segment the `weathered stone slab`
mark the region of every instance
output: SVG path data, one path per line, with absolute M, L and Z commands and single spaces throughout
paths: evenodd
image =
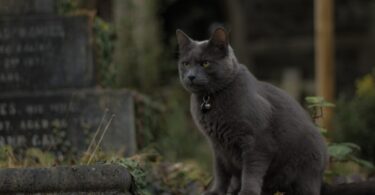
M 16 149 L 21 149 L 31 147 L 36 147 L 45 150 L 64 153 L 72 151 L 85 151 L 95 132 L 100 129 L 99 135 L 108 127 L 102 143 L 103 149 L 107 151 L 116 151 L 123 150 L 126 155 L 134 153 L 136 148 L 134 126 L 134 110 L 133 100 L 130 92 L 126 90 L 107 90 L 84 89 L 80 90 L 69 90 L 53 92 L 21 93 L 11 93 L 0 96 L 0 146 L 9 145 Z
M 91 192 L 90 195 L 94 192 L 113 192 L 113 194 L 124 194 L 129 191 L 131 184 L 131 177 L 126 168 L 118 165 L 96 165 L 92 166 L 83 166 L 63 167 L 41 168 L 29 168 L 7 169 L 0 169 L 0 194 L 42 193 L 53 193 L 60 192 L 68 194 L 79 194 L 79 192 Z M 107 195 L 112 193 L 103 193 Z
M 35 15 L 33 16 L 4 16 L 0 17 L 0 93 L 22 90 L 40 90 L 49 89 L 78 88 L 92 86 L 93 82 L 93 60 L 90 36 L 89 18 L 86 16 L 71 16 L 67 17 Z
M 54 13 L 56 9 L 56 6 L 57 0 L 0 0 L 0 13 L 1 15 L 8 14 L 39 14 Z

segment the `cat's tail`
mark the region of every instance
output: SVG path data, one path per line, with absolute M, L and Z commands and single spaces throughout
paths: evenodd
M 368 181 L 364 182 L 346 184 L 332 185 L 327 184 L 323 184 L 322 189 L 321 195 L 375 195 L 375 181 Z

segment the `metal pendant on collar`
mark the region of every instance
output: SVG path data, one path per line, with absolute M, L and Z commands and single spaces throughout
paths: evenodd
M 211 96 L 207 95 L 203 97 L 203 101 L 200 107 L 201 108 L 201 112 L 203 113 L 207 113 L 212 107 L 211 103 L 210 102 L 210 97 Z

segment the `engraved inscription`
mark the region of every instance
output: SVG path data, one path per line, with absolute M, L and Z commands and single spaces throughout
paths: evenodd
M 32 99 L 24 99 L 29 102 L 25 104 L 19 101 L 2 101 L 0 104 L 0 146 L 10 145 L 14 147 L 30 147 L 53 148 L 62 143 L 58 143 L 56 137 L 56 132 L 68 131 L 69 125 L 76 125 L 74 118 L 78 116 L 77 109 L 69 109 L 70 104 L 64 100 L 57 100 L 49 99 L 43 102 L 36 102 Z M 88 123 L 97 122 L 89 119 Z M 61 140 L 59 141 L 63 142 L 66 140 Z
M 60 22 L 55 23 L 43 22 L 40 24 L 26 24 L 4 25 L 6 24 L 0 25 L 0 71 L 1 69 L 0 78 L 0 85 L 9 84 L 17 86 L 23 83 L 27 83 L 30 77 L 23 75 L 29 72 L 27 70 L 35 69 L 41 72 L 45 72 L 45 66 L 51 66 L 48 63 L 50 57 L 54 55 L 58 55 L 60 45 L 62 45 L 66 33 L 63 24 Z
M 7 26 L 3 28 L 0 29 L 0 40 L 8 40 L 14 38 L 26 39 L 30 39 L 31 40 L 39 37 L 46 38 L 54 38 L 58 37 L 62 38 L 65 36 L 65 32 L 63 27 L 61 25 L 48 23 L 50 24 L 44 25 L 40 25 L 40 24 L 28 26 Z
M 0 95 L 0 147 L 9 145 L 16 149 L 22 149 L 30 147 L 35 147 L 51 151 L 85 151 L 92 136 L 96 131 L 103 118 L 106 125 L 113 114 L 116 114 L 116 118 L 112 120 L 109 130 L 106 135 L 108 141 L 103 141 L 103 145 L 116 145 L 116 148 L 126 147 L 133 148 L 132 142 L 134 133 L 133 124 L 129 117 L 133 116 L 133 111 L 130 105 L 132 102 L 129 95 L 125 91 L 119 92 L 111 92 L 101 93 L 94 90 L 83 91 L 79 90 L 73 90 L 74 92 L 69 91 L 32 93 L 27 93 L 8 95 Z M 109 137 L 113 132 L 117 132 L 113 137 Z
M 21 90 L 34 90 L 79 87 L 85 87 L 90 85 L 93 79 L 91 70 L 92 62 L 91 48 L 89 42 L 88 18 L 83 16 L 57 17 L 29 16 L 31 17 L 0 17 L 0 93 L 5 92 Z

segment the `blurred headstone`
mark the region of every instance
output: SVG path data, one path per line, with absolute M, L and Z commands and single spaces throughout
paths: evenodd
M 36 90 L 66 88 L 74 88 L 87 87 L 93 84 L 93 76 L 92 53 L 89 41 L 89 31 L 88 18 L 84 16 L 61 17 L 55 16 L 40 16 L 18 17 L 14 18 L 10 16 L 0 18 L 0 93 L 18 90 Z
M 56 0 L 0 0 L 0 146 L 10 145 L 17 150 L 32 147 L 64 154 L 85 152 L 95 133 L 99 131 L 96 142 L 103 136 L 100 147 L 106 151 L 121 152 L 127 155 L 134 153 L 136 148 L 135 139 L 133 102 L 131 93 L 125 90 L 101 90 L 95 89 L 93 59 L 91 42 L 92 36 L 89 16 L 82 15 L 76 16 L 60 16 L 56 14 Z
M 93 138 L 93 135 L 98 131 L 98 137 L 104 135 L 101 147 L 107 151 L 124 151 L 125 155 L 135 153 L 134 116 L 133 100 L 130 92 L 123 90 L 106 90 L 86 89 L 84 90 L 70 90 L 53 92 L 21 93 L 16 93 L 0 95 L 0 146 L 10 145 L 15 148 L 22 148 L 35 147 L 50 151 L 63 153 L 71 151 L 85 151 Z
M 57 7 L 57 0 L 0 0 L 0 12 L 2 15 L 11 14 L 16 14 L 20 15 L 25 14 L 50 14 L 54 13 Z
M 300 99 L 301 94 L 302 90 L 301 90 L 303 83 L 303 82 L 300 71 L 296 68 L 288 68 L 283 71 L 282 76 L 281 87 L 289 93 L 290 95 L 298 100 Z

